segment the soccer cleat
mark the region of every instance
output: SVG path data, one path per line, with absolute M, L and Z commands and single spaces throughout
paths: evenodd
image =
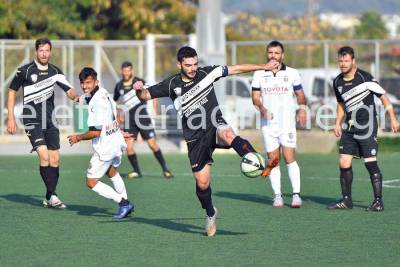
M 49 200 L 45 199 L 44 198 L 43 203 L 44 207 L 48 208 L 65 209 L 67 207 L 56 195 L 52 195 Z
M 165 178 L 169 179 L 174 177 L 171 171 L 167 169 L 163 171 L 163 174 Z
M 280 194 L 276 194 L 274 199 L 273 206 L 275 208 L 282 208 L 284 206 L 284 202 L 282 196 Z
M 118 219 L 116 220 L 122 219 L 126 217 L 131 213 L 134 211 L 134 206 L 130 201 L 127 205 L 123 206 L 119 206 L 117 214 L 116 213 L 113 217 L 113 219 Z
M 266 160 L 266 166 L 263 171 L 261 175 L 261 176 L 265 177 L 269 176 L 273 168 L 277 166 L 279 163 L 279 159 L 275 158 L 277 159 L 270 160 Z
M 353 208 L 353 204 L 351 198 L 347 197 L 345 197 L 335 203 L 333 203 L 327 206 L 327 209 L 331 210 L 338 209 L 351 209 Z
M 211 237 L 215 235 L 217 227 L 216 222 L 218 211 L 216 207 L 214 207 L 215 213 L 212 217 L 208 217 L 210 216 L 206 215 L 206 225 L 205 229 L 206 231 L 206 235 Z
M 302 205 L 302 200 L 299 194 L 293 194 L 291 206 L 293 208 L 300 208 Z
M 383 200 L 380 198 L 375 198 L 371 205 L 365 210 L 368 211 L 374 211 L 379 212 L 384 211 L 384 207 Z
M 134 171 L 131 172 L 127 174 L 129 175 L 127 175 L 129 179 L 140 178 L 142 177 L 142 174 Z

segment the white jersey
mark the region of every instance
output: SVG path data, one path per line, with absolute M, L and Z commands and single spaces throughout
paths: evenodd
M 261 126 L 270 129 L 290 131 L 296 128 L 295 114 L 297 107 L 294 97 L 294 91 L 302 89 L 301 81 L 299 73 L 297 70 L 286 66 L 283 63 L 280 70 L 274 74 L 272 71 L 268 71 L 260 70 L 255 72 L 253 77 L 252 86 L 252 91 L 261 91 L 262 103 L 267 110 L 272 113 L 273 117 L 270 121 L 264 118 L 261 119 Z
M 120 130 L 118 122 L 116 120 L 116 107 L 115 103 L 112 99 L 112 96 L 108 93 L 106 89 L 99 87 L 90 100 L 88 106 L 88 126 L 91 127 L 101 128 L 101 133 L 100 137 L 94 138 L 92 140 L 92 145 L 94 150 L 99 156 L 100 160 L 105 161 L 109 161 L 122 155 L 122 153 L 126 148 L 126 143 Z

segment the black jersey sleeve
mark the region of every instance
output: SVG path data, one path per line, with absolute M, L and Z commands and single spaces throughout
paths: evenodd
M 113 99 L 114 101 L 118 101 L 118 100 L 120 97 L 119 88 L 119 84 L 120 84 L 119 82 L 115 85 L 114 90 Z
M 379 98 L 387 92 L 381 87 L 379 83 L 371 74 L 367 73 L 365 74 L 366 78 L 366 82 L 365 82 L 369 91 L 370 91 Z
M 341 93 L 340 93 L 337 85 L 338 77 L 334 79 L 333 83 L 333 87 L 337 101 L 338 102 L 339 102 L 343 103 L 344 101 L 341 95 Z
M 201 70 L 205 71 L 208 74 L 213 74 L 212 76 L 215 81 L 219 80 L 219 78 L 228 76 L 229 75 L 227 66 L 215 65 L 211 65 L 213 66 L 206 66 L 201 68 Z
M 54 68 L 57 75 L 56 76 L 56 84 L 65 92 L 66 92 L 73 88 L 72 84 L 68 82 L 67 78 L 66 77 L 62 71 L 56 66 L 52 64 L 49 64 L 49 68 Z
M 19 89 L 23 84 L 26 78 L 26 72 L 24 68 L 23 67 L 19 67 L 21 68 L 18 68 L 16 73 L 13 78 L 10 84 L 9 88 L 15 91 L 18 91 Z
M 170 88 L 171 78 L 164 80 L 163 81 L 159 83 L 154 85 L 147 88 L 149 92 L 152 99 L 156 98 L 165 97 L 170 97 Z

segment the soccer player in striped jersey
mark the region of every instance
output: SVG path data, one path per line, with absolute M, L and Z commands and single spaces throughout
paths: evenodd
M 39 168 L 42 179 L 46 187 L 46 194 L 43 203 L 45 207 L 66 208 L 65 204 L 59 199 L 56 193 L 56 189 L 59 178 L 59 150 L 60 146 L 59 133 L 55 120 L 54 107 L 54 89 L 56 85 L 62 89 L 71 100 L 78 102 L 79 97 L 60 69 L 49 62 L 51 54 L 52 45 L 49 39 L 45 38 L 36 40 L 35 46 L 36 50 L 35 55 L 35 59 L 30 63 L 18 68 L 16 73 L 9 87 L 7 104 L 8 112 L 7 132 L 13 135 L 16 131 L 16 120 L 14 110 L 17 92 L 22 86 L 23 92 L 23 111 L 22 118 L 26 133 L 33 147 L 32 151 L 36 151 L 39 158 Z
M 214 90 L 214 82 L 223 77 L 258 70 L 269 70 L 276 67 L 278 63 L 259 64 L 246 64 L 230 66 L 213 66 L 199 67 L 197 54 L 195 49 L 186 46 L 179 49 L 177 56 L 177 63 L 180 73 L 174 75 L 155 85 L 145 88 L 142 82 L 136 82 L 134 86 L 140 99 L 147 100 L 162 97 L 170 97 L 182 119 L 183 133 L 188 149 L 188 155 L 196 185 L 196 193 L 202 207 L 206 212 L 206 236 L 214 236 L 216 232 L 217 209 L 213 205 L 211 195 L 211 166 L 213 162 L 212 155 L 215 148 L 232 148 L 242 157 L 247 153 L 255 151 L 251 144 L 246 140 L 236 135 L 231 127 L 227 124 L 222 115 Z
M 132 178 L 141 177 L 142 175 L 134 148 L 134 140 L 136 140 L 139 133 L 149 146 L 161 167 L 165 178 L 172 178 L 173 174 L 168 168 L 162 152 L 156 141 L 154 127 L 153 129 L 151 119 L 147 111 L 147 107 L 146 102 L 142 101 L 136 96 L 136 92 L 132 86 L 136 81 L 140 81 L 145 84 L 144 80 L 134 76 L 134 70 L 131 62 L 122 62 L 121 71 L 122 79 L 116 85 L 114 91 L 114 101 L 118 101 L 119 107 L 119 113 L 120 123 L 124 125 L 125 131 L 130 133 L 134 136 L 127 139 L 127 152 L 128 158 L 134 170 L 128 174 L 128 178 Z
M 337 117 L 334 131 L 336 136 L 340 138 L 339 151 L 340 181 L 342 193 L 342 199 L 335 203 L 328 205 L 327 209 L 350 209 L 353 207 L 352 198 L 352 182 L 353 178 L 352 161 L 353 157 L 358 158 L 363 157 L 365 166 L 369 173 L 373 191 L 374 199 L 371 205 L 367 209 L 367 211 L 384 211 L 384 204 L 382 198 L 382 175 L 377 162 L 378 147 L 377 138 L 378 123 L 376 117 L 375 96 L 379 98 L 389 114 L 392 132 L 397 132 L 400 126 L 389 100 L 385 93 L 385 91 L 378 83 L 371 74 L 357 67 L 353 47 L 345 46 L 338 49 L 338 62 L 341 73 L 335 79 L 333 84 L 337 100 Z M 342 120 L 345 119 L 346 128 L 342 129 Z

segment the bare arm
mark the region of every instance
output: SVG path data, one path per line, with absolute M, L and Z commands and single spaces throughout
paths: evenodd
M 250 72 L 258 70 L 271 70 L 277 68 L 279 65 L 279 63 L 275 61 L 271 61 L 266 64 L 244 64 L 227 66 L 228 68 L 228 75 L 233 75 L 243 73 Z
M 397 119 L 396 115 L 390 102 L 387 96 L 386 95 L 382 95 L 380 98 L 381 101 L 388 113 L 390 118 L 392 132 L 396 132 L 399 131 L 400 125 Z
M 72 89 L 69 89 L 66 93 L 69 98 L 73 101 L 75 102 L 79 102 L 79 100 L 80 96 L 79 96 L 74 88 L 70 88 Z
M 8 133 L 13 134 L 16 132 L 16 123 L 15 119 L 14 110 L 16 98 L 17 91 L 10 89 L 8 91 L 8 97 L 7 106 L 8 112 L 7 131 Z
M 269 113 L 262 103 L 261 100 L 261 93 L 262 92 L 253 90 L 252 93 L 252 101 L 255 107 L 259 110 L 262 117 L 268 119 L 272 119 L 273 114 Z
M 342 133 L 341 124 L 343 119 L 345 115 L 345 111 L 344 104 L 343 102 L 338 102 L 337 107 L 336 115 L 335 128 L 335 135 L 338 137 L 340 137 Z
M 101 133 L 101 131 L 89 131 L 82 134 L 74 134 L 67 137 L 71 146 L 76 143 L 77 143 L 82 140 L 90 140 L 94 138 L 99 137 Z
M 299 122 L 301 127 L 305 127 L 306 125 L 306 121 L 307 117 L 305 105 L 306 105 L 306 100 L 304 92 L 304 90 L 300 89 L 301 90 L 296 90 L 294 91 L 297 99 L 297 102 L 299 106 L 298 115 L 297 113 L 297 118 Z

